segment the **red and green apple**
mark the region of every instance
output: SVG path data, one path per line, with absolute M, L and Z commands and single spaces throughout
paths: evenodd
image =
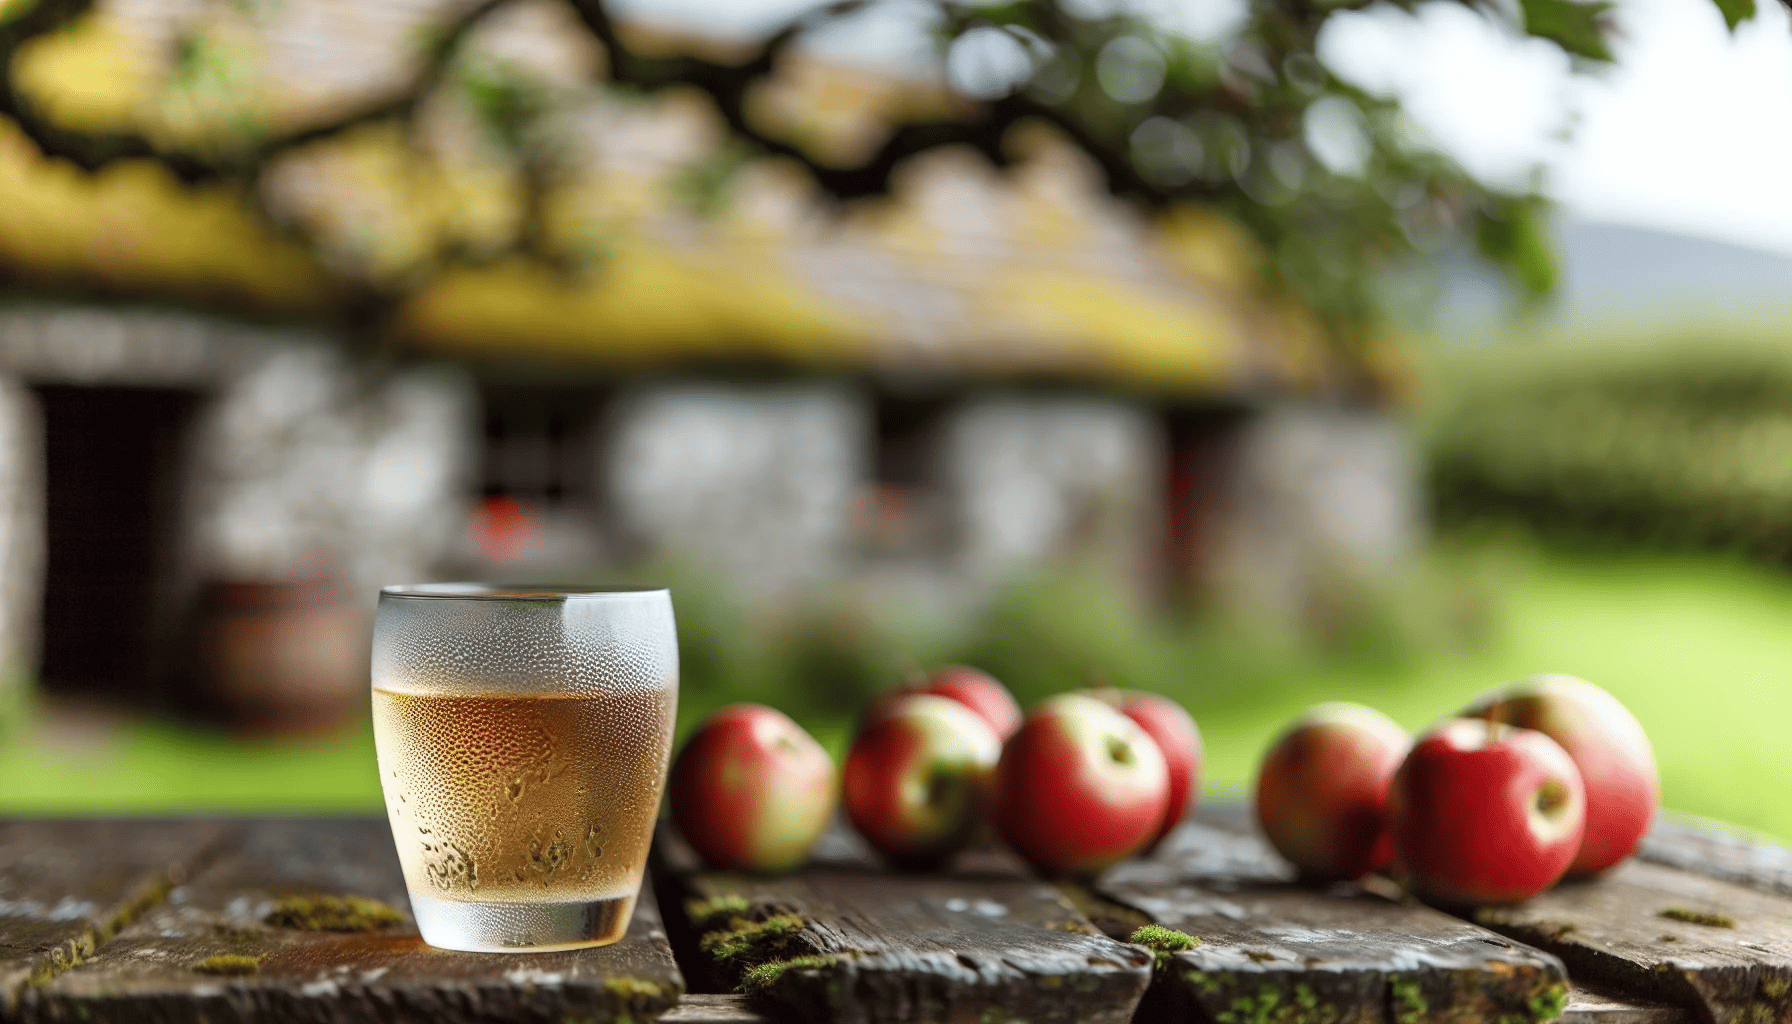
M 1405 729 L 1377 710 L 1351 702 L 1329 702 L 1312 708 L 1273 743 L 1258 771 L 1254 809 L 1267 840 L 1307 878 L 1320 881 L 1354 879 L 1388 866 L 1394 853 L 1388 826 L 1388 802 L 1391 783 L 1412 742 Z
M 842 770 L 842 803 L 849 822 L 875 848 L 897 866 L 918 869 L 936 867 L 970 842 L 988 813 L 993 774 L 1001 752 L 1001 742 L 983 718 L 959 702 L 932 693 L 910 694 L 891 703 L 875 720 L 869 722 L 853 743 Z
M 827 753 L 804 729 L 781 712 L 761 704 L 743 703 L 726 706 L 708 715 L 682 747 L 672 767 L 668 788 L 673 818 L 683 836 L 710 864 L 725 869 L 773 873 L 792 870 L 802 863 L 827 826 L 835 805 L 835 768 Z

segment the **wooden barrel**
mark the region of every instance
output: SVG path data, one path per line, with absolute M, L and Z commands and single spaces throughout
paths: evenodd
M 257 734 L 318 732 L 339 726 L 366 709 L 368 696 L 370 624 L 366 613 L 339 582 L 329 578 L 278 582 L 215 581 L 206 585 L 200 598 L 195 652 L 206 713 L 243 731 Z

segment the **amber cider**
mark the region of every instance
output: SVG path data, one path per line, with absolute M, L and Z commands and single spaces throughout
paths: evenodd
M 546 679 L 536 693 L 512 680 L 489 690 L 463 677 L 432 693 L 414 675 L 400 683 L 374 679 L 373 721 L 390 822 L 420 928 L 488 936 L 491 949 L 565 949 L 617 940 L 628 927 L 663 790 L 676 710 L 676 678 L 656 687 L 586 688 L 564 693 Z M 578 935 L 578 941 L 556 943 L 550 936 Z

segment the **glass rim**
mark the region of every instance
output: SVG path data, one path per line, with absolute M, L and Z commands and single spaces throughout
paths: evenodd
M 595 600 L 637 598 L 664 594 L 669 596 L 669 587 L 653 585 L 580 585 L 471 582 L 439 582 L 429 583 L 388 585 L 380 588 L 380 599 L 503 601 L 563 602 L 570 600 Z

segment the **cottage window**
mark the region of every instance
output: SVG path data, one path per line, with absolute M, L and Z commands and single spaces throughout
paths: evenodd
M 941 452 L 947 420 L 954 403 L 950 396 L 883 393 L 875 401 L 872 478 L 861 494 L 859 524 L 861 541 L 871 549 L 901 554 L 929 546 L 939 533 Z

